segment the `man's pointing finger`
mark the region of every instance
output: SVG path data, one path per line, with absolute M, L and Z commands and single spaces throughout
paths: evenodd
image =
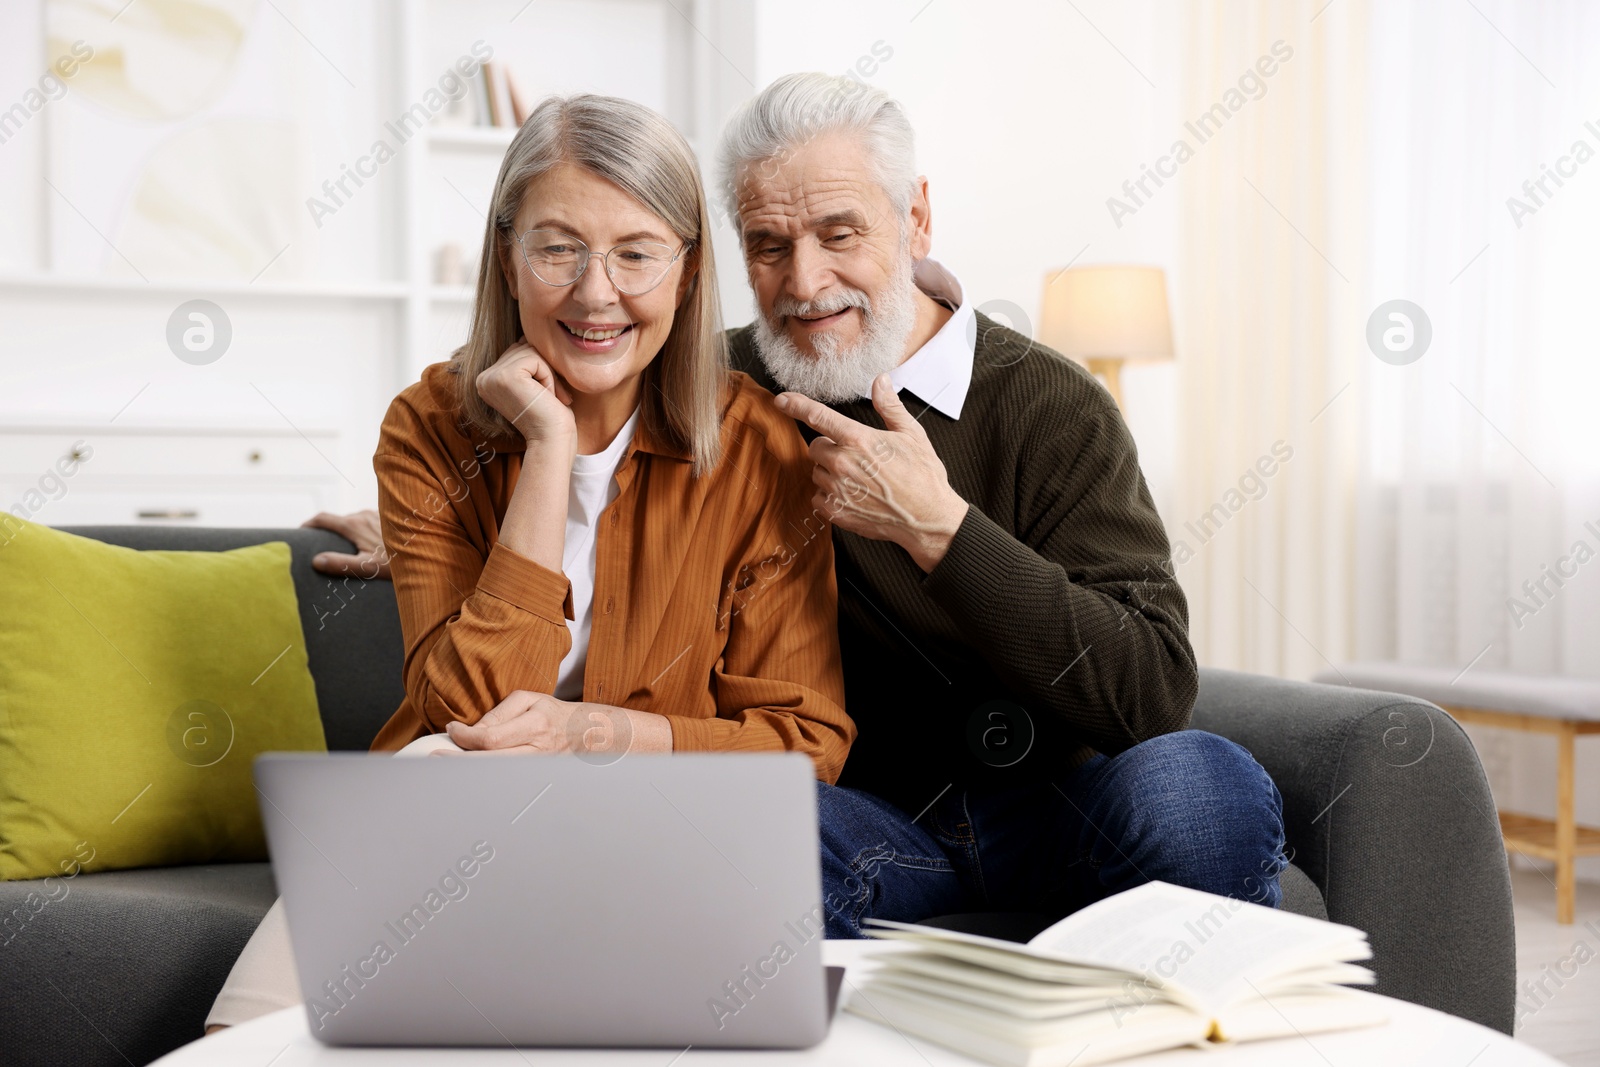
M 862 432 L 869 428 L 799 393 L 785 392 L 776 397 L 776 404 L 780 411 L 804 422 L 816 431 L 840 443 L 857 440 Z

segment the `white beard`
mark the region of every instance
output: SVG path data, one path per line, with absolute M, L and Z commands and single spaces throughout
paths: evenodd
M 836 335 L 826 330 L 813 335 L 814 356 L 804 355 L 787 335 L 779 331 L 757 305 L 755 323 L 756 349 L 767 371 L 782 389 L 798 392 L 824 403 L 857 400 L 869 395 L 871 386 L 878 375 L 891 371 L 904 359 L 906 342 L 915 324 L 916 309 L 912 259 L 903 249 L 898 268 L 876 302 L 861 290 L 841 286 L 812 301 L 803 303 L 780 297 L 774 309 L 774 318 L 792 315 L 812 317 L 858 306 L 864 319 L 861 337 L 852 347 L 842 348 Z

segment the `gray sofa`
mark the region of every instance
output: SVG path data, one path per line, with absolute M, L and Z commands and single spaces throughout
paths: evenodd
M 1515 997 L 1514 942 L 1509 874 L 1486 778 L 1465 733 L 1432 704 L 1393 695 L 1205 669 L 1193 723 L 1245 745 L 1267 769 L 1283 794 L 1293 865 L 1284 875 L 1285 907 L 1360 927 L 1370 934 L 1379 991 L 1511 1032 Z M 144 1064 L 200 1035 L 203 1019 L 241 949 L 276 894 L 267 863 L 90 873 L 71 880 L 69 894 L 35 912 L 21 904 L 37 883 L 0 881 L 0 951 L 0 1060 L 7 1064 Z M 344 541 L 323 531 L 88 526 L 70 531 L 129 547 L 221 550 L 272 540 L 288 541 L 312 670 L 329 747 L 362 751 L 401 700 L 401 639 L 393 591 L 388 582 L 333 581 L 313 571 L 309 559 L 320 550 L 349 551 Z M 1046 920 L 1040 916 L 947 917 L 943 924 L 1025 937 Z

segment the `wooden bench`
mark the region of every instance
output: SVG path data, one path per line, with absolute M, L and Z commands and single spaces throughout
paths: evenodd
M 1552 860 L 1556 865 L 1557 921 L 1562 924 L 1574 923 L 1576 886 L 1575 861 L 1579 856 L 1600 855 L 1600 828 L 1578 825 L 1575 814 L 1576 785 L 1575 742 L 1579 735 L 1600 733 L 1600 682 L 1574 678 L 1418 666 L 1386 662 L 1360 662 L 1317 674 L 1315 681 L 1407 695 L 1432 702 L 1463 723 L 1553 735 L 1557 741 L 1556 819 L 1499 810 L 1500 827 L 1507 847 L 1532 857 Z

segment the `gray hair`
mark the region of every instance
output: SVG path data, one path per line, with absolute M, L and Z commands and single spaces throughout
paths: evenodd
M 467 424 L 490 435 L 513 432 L 511 424 L 477 395 L 476 378 L 522 335 L 517 302 L 503 270 L 511 262 L 514 222 L 530 184 L 558 164 L 565 162 L 609 180 L 662 219 L 685 244 L 684 262 L 698 267 L 662 348 L 642 373 L 640 420 L 657 438 L 691 453 L 697 475 L 711 470 L 720 458 L 721 400 L 728 370 L 706 203 L 694 154 L 687 142 L 666 118 L 645 106 L 621 98 L 584 94 L 544 99 L 523 124 L 505 154 L 494 189 L 480 262 L 472 324 L 467 343 L 453 354 L 458 400 Z
M 913 129 L 902 107 L 885 91 L 846 76 L 817 73 L 795 73 L 781 77 L 744 104 L 729 121 L 722 136 L 718 162 L 719 185 L 733 228 L 740 233 L 738 185 L 747 167 L 758 165 L 772 177 L 794 151 L 817 137 L 837 131 L 856 132 L 866 141 L 875 178 L 901 216 L 909 210 L 916 174 Z

